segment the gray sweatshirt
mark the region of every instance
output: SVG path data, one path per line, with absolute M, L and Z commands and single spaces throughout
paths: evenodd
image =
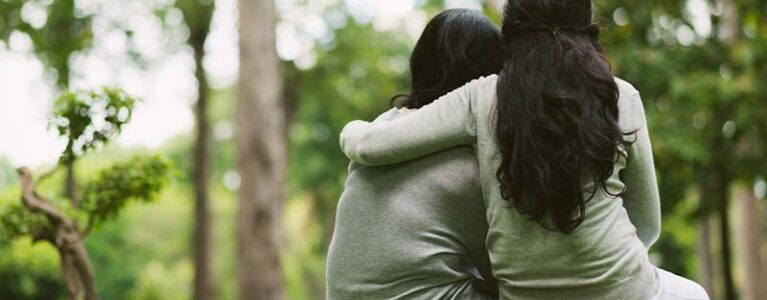
M 472 147 L 457 147 L 402 164 L 371 168 L 352 163 L 342 196 L 338 204 L 336 224 L 327 259 L 327 300 L 386 299 L 468 299 L 491 299 L 490 294 L 497 294 L 497 285 L 492 277 L 488 254 L 484 242 L 488 226 L 484 216 L 485 209 L 480 188 L 478 163 Z M 398 110 L 390 110 L 374 122 L 385 122 L 403 115 Z
M 352 122 L 345 127 L 341 135 L 342 150 L 354 161 L 366 165 L 385 165 L 405 161 L 458 145 L 470 145 L 474 147 L 479 161 L 480 177 L 489 227 L 486 243 L 495 277 L 498 279 L 501 299 L 605 299 L 645 300 L 654 295 L 659 287 L 654 267 L 650 263 L 647 250 L 657 240 L 660 230 L 660 205 L 651 147 L 644 111 L 638 91 L 627 82 L 616 79 L 620 90 L 619 109 L 620 126 L 624 132 L 637 131 L 634 144 L 620 149 L 628 156 L 616 162 L 613 176 L 607 180 L 606 187 L 614 193 L 626 190 L 621 197 L 611 196 L 600 190 L 586 206 L 585 222 L 570 235 L 546 229 L 533 220 L 519 213 L 503 198 L 495 174 L 501 157 L 494 139 L 494 107 L 498 77 L 494 75 L 476 80 L 409 115 L 389 122 L 370 123 L 361 121 Z M 417 125 L 420 130 L 410 130 Z

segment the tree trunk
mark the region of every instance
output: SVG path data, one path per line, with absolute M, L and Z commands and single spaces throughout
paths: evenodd
M 762 225 L 760 208 L 754 195 L 749 189 L 743 189 L 738 191 L 738 198 L 740 202 L 740 217 L 741 227 L 743 231 L 743 241 L 742 254 L 745 273 L 743 277 L 744 281 L 743 300 L 760 300 L 767 299 L 767 295 L 763 287 L 764 280 L 763 276 L 761 252 Z
M 206 55 L 205 47 L 216 2 L 210 1 L 205 2 L 197 0 L 179 0 L 174 3 L 183 13 L 185 22 L 189 30 L 189 36 L 186 43 L 192 47 L 195 64 L 195 73 L 198 89 L 198 96 L 195 106 L 195 141 L 192 154 L 194 197 L 194 231 L 192 239 L 192 248 L 195 273 L 194 277 L 193 300 L 209 300 L 216 299 L 218 286 L 213 266 L 214 253 L 211 227 L 213 222 L 210 210 L 209 187 L 209 181 L 211 172 L 210 153 L 211 145 L 209 139 L 210 133 L 208 117 L 209 91 L 207 76 L 203 66 L 203 61 Z
M 61 260 L 63 278 L 69 291 L 70 299 L 78 299 L 93 300 L 98 299 L 96 291 L 95 281 L 88 253 L 79 231 L 72 225 L 74 223 L 69 223 L 57 226 L 54 244 L 60 254 Z
M 736 289 L 732 274 L 732 262 L 729 213 L 729 188 L 731 181 L 726 163 L 721 161 L 725 157 L 732 157 L 732 148 L 724 139 L 723 135 L 719 134 L 716 139 L 715 145 L 714 149 L 719 152 L 717 156 L 719 161 L 715 162 L 715 170 L 717 178 L 717 203 L 720 217 L 721 249 L 723 282 L 724 286 L 724 296 L 726 300 L 732 300 L 736 299 Z M 723 44 L 731 46 L 737 41 L 739 30 L 739 19 L 738 8 L 732 0 L 720 0 L 723 8 L 722 23 L 720 29 L 720 38 Z M 727 117 L 724 112 L 730 112 L 729 104 L 725 103 L 716 113 L 716 124 L 725 124 Z
M 38 232 L 34 237 L 35 241 L 44 240 L 49 242 L 58 250 L 61 260 L 62 274 L 71 300 L 97 300 L 98 298 L 95 281 L 89 256 L 81 233 L 77 228 L 76 223 L 70 219 L 49 200 L 37 194 L 36 185 L 29 170 L 21 167 L 18 171 L 21 179 L 23 204 L 31 211 L 45 215 L 49 223 L 49 227 Z
M 195 212 L 193 246 L 195 271 L 194 280 L 194 300 L 207 300 L 216 299 L 217 282 L 213 268 L 213 253 L 211 237 L 211 218 L 208 187 L 210 171 L 209 142 L 209 125 L 207 113 L 209 91 L 207 84 L 207 77 L 203 65 L 205 37 L 200 40 L 194 40 L 192 45 L 196 67 L 196 77 L 198 84 L 198 98 L 195 106 L 196 132 L 193 157 L 195 202 Z
M 729 190 L 729 181 L 723 171 L 720 170 L 717 194 L 717 200 L 720 223 L 720 231 L 721 237 L 720 242 L 722 266 L 722 279 L 724 286 L 724 299 L 729 300 L 736 300 L 736 291 L 732 271 L 732 256 L 730 230 L 729 201 L 728 202 Z
M 239 299 L 247 300 L 254 299 L 264 300 L 283 299 L 282 280 L 279 254 L 286 167 L 285 107 L 281 100 L 281 78 L 276 50 L 275 29 L 276 23 L 274 0 L 241 0 L 240 4 L 240 71 L 237 131 L 239 166 L 242 183 L 240 190 L 240 208 L 238 212 L 238 269 Z
M 62 274 L 62 278 L 64 281 L 70 299 L 82 299 L 84 296 L 84 288 L 76 269 L 74 260 L 72 256 L 67 254 L 62 251 L 58 251 L 59 253 Z
M 713 300 L 716 294 L 714 275 L 711 253 L 711 239 L 710 218 L 706 212 L 700 216 L 698 223 L 698 235 L 696 251 L 699 264 L 699 278 L 701 283 Z M 700 206 L 705 208 L 707 201 L 705 200 L 707 189 L 703 184 L 700 188 Z
M 698 236 L 696 250 L 699 266 L 699 278 L 700 282 L 706 290 L 712 299 L 716 299 L 716 284 L 714 278 L 715 271 L 712 260 L 711 237 L 711 220 L 709 213 L 711 210 L 711 191 L 708 172 L 700 172 L 702 173 L 698 178 L 698 190 L 699 208 L 701 212 L 699 216 L 698 225 Z

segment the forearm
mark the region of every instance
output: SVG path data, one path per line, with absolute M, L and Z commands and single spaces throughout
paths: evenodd
M 354 121 L 346 125 L 341 134 L 340 141 L 343 152 L 352 160 L 358 163 L 371 166 L 392 164 L 406 161 L 437 152 L 441 150 L 461 145 L 471 145 L 476 141 L 475 120 L 472 109 L 470 93 L 471 86 L 467 85 L 437 100 L 433 103 L 399 118 L 386 122 L 374 122 Z

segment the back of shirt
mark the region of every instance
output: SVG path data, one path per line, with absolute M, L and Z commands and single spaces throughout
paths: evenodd
M 463 147 L 448 150 L 426 157 L 396 165 L 372 168 L 352 164 L 346 186 L 339 203 L 335 229 L 329 252 L 327 269 L 328 299 L 489 299 L 488 293 L 481 292 L 483 287 L 494 292 L 497 288 L 479 277 L 492 278 L 487 252 L 484 246 L 487 226 L 479 178 L 478 164 L 472 148 Z

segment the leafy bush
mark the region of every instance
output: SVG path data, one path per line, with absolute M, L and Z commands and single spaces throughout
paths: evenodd
M 121 163 L 116 164 L 100 172 L 94 180 L 86 184 L 83 191 L 82 208 L 89 216 L 94 226 L 102 222 L 107 221 L 115 217 L 131 200 L 145 202 L 151 202 L 155 200 L 159 192 L 168 184 L 169 178 L 168 174 L 170 167 L 168 160 L 158 156 L 150 157 L 137 157 Z

